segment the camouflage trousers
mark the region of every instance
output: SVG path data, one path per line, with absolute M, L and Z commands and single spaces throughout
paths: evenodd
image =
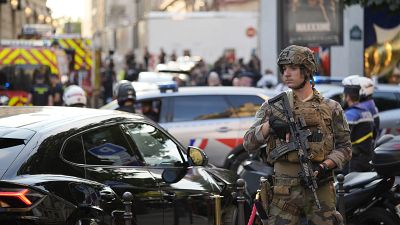
M 321 210 L 318 209 L 316 205 L 313 193 L 309 190 L 304 188 L 300 183 L 299 178 L 282 178 L 276 177 L 274 181 L 272 202 L 269 208 L 269 214 L 268 225 L 291 225 L 304 224 L 299 222 L 306 220 L 309 225 L 343 225 L 343 219 L 339 212 L 335 208 L 336 199 L 334 186 L 333 185 L 333 181 L 320 186 L 317 190 L 317 194 L 321 205 Z

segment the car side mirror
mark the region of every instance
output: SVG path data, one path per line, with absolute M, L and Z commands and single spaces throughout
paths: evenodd
M 205 152 L 201 149 L 197 147 L 191 146 L 189 146 L 187 151 L 189 160 L 189 164 L 195 166 L 204 166 L 208 164 L 208 158 Z

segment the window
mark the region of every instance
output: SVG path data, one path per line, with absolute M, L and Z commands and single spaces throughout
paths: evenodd
M 228 104 L 223 96 L 213 96 L 186 96 L 178 97 L 174 98 L 173 103 L 174 117 L 172 121 L 174 122 L 189 121 L 197 120 L 218 119 L 234 117 L 233 110 Z
M 179 165 L 183 163 L 181 154 L 179 148 L 176 143 L 161 131 L 154 127 L 147 124 L 139 123 L 137 124 L 131 124 L 127 125 L 128 131 L 130 135 L 134 141 L 139 151 L 142 155 L 148 165 L 152 166 L 163 165 Z
M 159 122 L 160 118 L 161 101 L 157 99 L 151 100 L 153 99 L 147 99 L 137 102 L 135 105 L 135 107 L 138 113 L 140 113 L 144 115 L 155 122 Z
M 230 95 L 232 96 L 227 96 L 230 103 L 232 104 L 234 108 L 234 112 L 237 117 L 254 117 L 257 111 L 264 102 L 264 101 L 265 100 L 258 96 L 244 95 Z
M 62 154 L 65 160 L 76 163 L 83 164 L 84 164 L 85 161 L 82 142 L 81 140 L 81 136 L 74 136 L 70 138 L 69 138 L 66 143 L 64 148 Z
M 21 151 L 25 146 L 24 140 L 22 139 L 4 138 L 0 138 L 0 169 L 2 170 L 6 170 L 15 159 Z M 0 173 L 1 177 L 2 173 Z
M 399 106 L 398 100 L 395 92 L 376 92 L 373 94 L 373 98 L 377 107 L 380 112 L 384 111 L 398 108 Z
M 102 165 L 125 166 L 133 166 L 140 165 L 139 161 L 136 155 L 134 155 L 122 131 L 118 125 L 113 125 L 115 126 L 102 127 L 88 132 L 82 135 L 83 141 L 84 151 L 85 149 L 86 164 L 93 165 Z

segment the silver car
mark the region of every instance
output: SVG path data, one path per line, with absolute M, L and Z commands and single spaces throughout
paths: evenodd
M 248 157 L 242 146 L 243 137 L 248 128 L 252 125 L 254 118 L 256 112 L 263 102 L 278 93 L 272 90 L 248 87 L 229 87 L 222 86 L 218 87 L 183 87 L 173 90 L 162 89 L 142 92 L 137 92 L 137 98 L 136 111 L 146 115 L 143 105 L 150 103 L 153 109 L 152 118 L 167 130 L 183 144 L 203 148 L 209 157 L 210 162 L 219 167 L 224 167 L 236 170 L 237 166 Z M 117 105 L 116 100 L 102 107 L 102 109 L 116 109 Z

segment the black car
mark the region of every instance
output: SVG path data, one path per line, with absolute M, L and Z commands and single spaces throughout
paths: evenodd
M 117 220 L 122 217 L 121 211 L 123 207 L 121 197 L 126 190 L 133 194 L 133 211 L 135 224 L 209 224 L 214 222 L 214 195 L 222 195 L 222 220 L 224 225 L 232 222 L 235 211 L 234 200 L 231 194 L 234 190 L 237 176 L 230 171 L 209 165 L 205 153 L 196 148 L 188 147 L 189 157 L 185 148 L 168 133 L 155 123 L 139 115 L 109 110 L 57 107 L 0 107 L 0 221 L 12 218 L 19 221 L 37 222 L 39 224 L 63 224 L 67 222 L 80 224 L 78 215 L 87 215 L 83 219 L 97 222 L 92 224 L 113 224 L 112 220 Z M 89 210 L 93 214 L 84 214 L 85 210 Z

